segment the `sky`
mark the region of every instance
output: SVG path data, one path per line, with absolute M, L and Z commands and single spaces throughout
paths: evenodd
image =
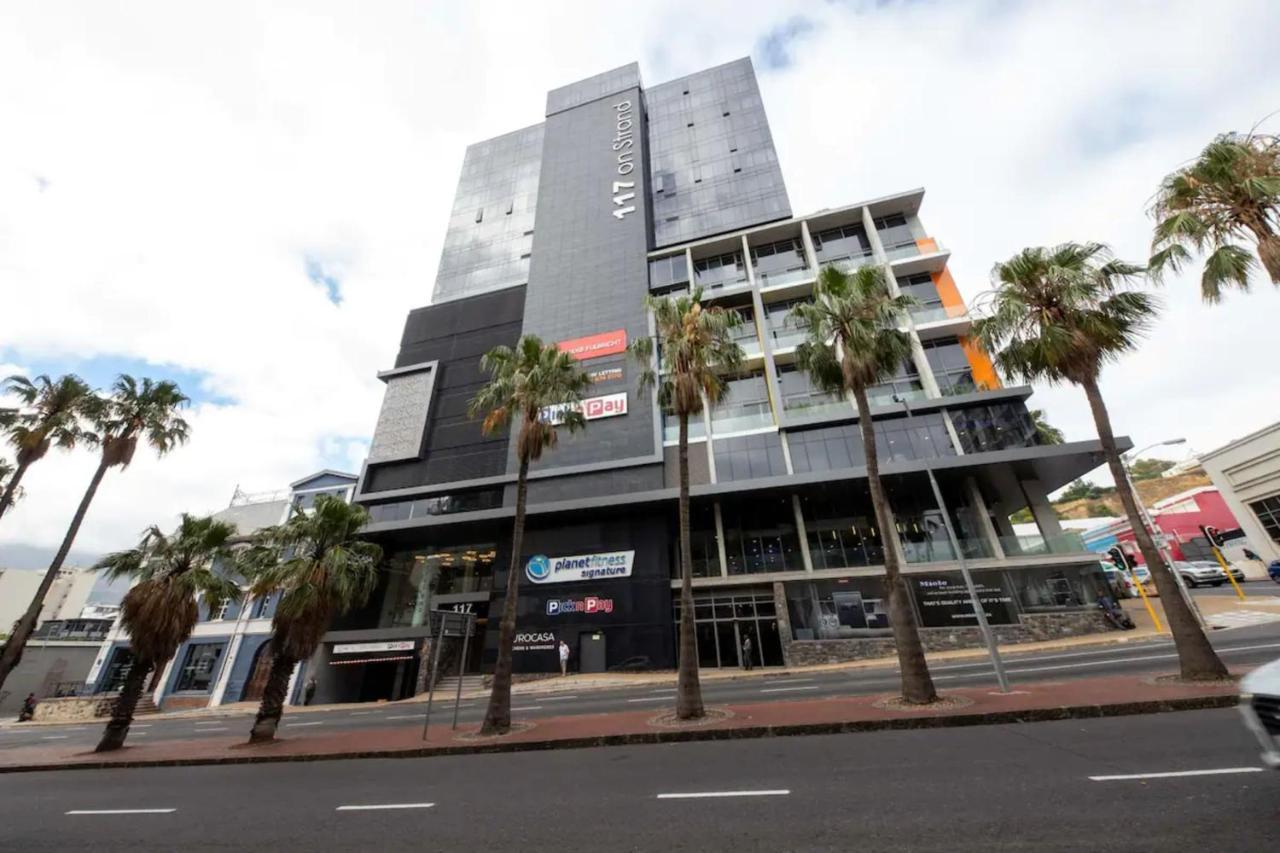
M 405 313 L 428 302 L 465 145 L 540 121 L 547 90 L 637 59 L 649 85 L 746 55 L 755 65 L 794 211 L 800 214 L 924 186 L 923 225 L 952 252 L 951 271 L 969 300 L 988 288 L 990 266 L 1027 246 L 1098 239 L 1135 262 L 1146 258 L 1152 224 L 1145 211 L 1161 176 L 1191 158 L 1219 131 L 1246 129 L 1280 108 L 1280 66 L 1271 61 L 1280 9 L 1274 2 L 845 2 L 455 3 L 407 2 L 8 2 L 0 14 L 0 375 L 77 372 L 101 388 L 120 372 L 176 379 L 190 397 L 191 442 L 161 459 L 143 450 L 128 469 L 109 472 L 75 546 L 84 557 L 132 545 L 146 526 L 225 507 L 235 490 L 276 490 L 320 467 L 359 471 L 382 396 L 375 372 L 393 365 Z M 1213 448 L 1280 418 L 1273 351 L 1280 292 L 1265 281 L 1213 308 L 1201 304 L 1194 272 L 1163 286 L 1164 314 L 1141 350 L 1105 372 L 1102 383 L 1117 429 L 1140 445 L 1185 436 L 1188 445 L 1163 452 L 1169 459 Z M 38 565 L 57 545 L 95 466 L 91 452 L 53 453 L 29 472 L 25 498 L 0 524 L 0 565 Z M 1074 441 L 1096 437 L 1083 395 L 1070 387 L 1038 389 L 1031 401 Z

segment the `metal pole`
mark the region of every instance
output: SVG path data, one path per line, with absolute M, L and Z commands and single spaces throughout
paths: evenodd
M 968 592 L 975 617 L 988 651 L 996 678 L 1001 692 L 1009 693 L 1009 685 L 994 635 L 986 618 L 985 611 L 968 568 L 956 534 L 953 528 L 943 496 L 927 456 L 924 465 L 935 499 L 943 519 L 944 527 Z M 908 420 L 912 418 L 909 403 L 902 399 Z
M 464 639 L 458 666 L 458 681 L 455 696 L 455 702 L 452 725 L 453 729 L 457 729 L 463 674 L 470 636 L 475 619 L 475 614 L 469 614 L 464 630 Z
M 438 672 L 439 661 L 445 626 L 443 615 L 441 613 L 440 627 L 434 651 L 432 667 L 428 675 L 428 699 L 425 713 L 422 740 L 426 740 L 431 716 L 435 677 Z

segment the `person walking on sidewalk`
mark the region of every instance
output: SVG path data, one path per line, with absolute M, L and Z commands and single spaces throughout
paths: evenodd
M 313 699 L 317 689 L 317 684 L 316 679 L 313 675 L 307 682 L 304 688 L 303 695 L 303 702 L 304 706 L 309 706 Z
M 570 648 L 566 642 L 562 639 L 559 643 L 558 649 L 560 666 L 562 676 L 567 676 L 567 666 L 570 655 Z
M 37 701 L 33 693 L 29 693 L 22 705 L 18 718 L 18 722 L 25 722 L 33 720 Z
M 742 646 L 743 668 L 749 671 L 753 669 L 753 659 L 752 655 L 753 649 L 753 642 L 749 634 L 744 637 Z

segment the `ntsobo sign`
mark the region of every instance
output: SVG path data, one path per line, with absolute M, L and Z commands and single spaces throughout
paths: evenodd
M 548 557 L 544 555 L 535 555 L 528 560 L 525 571 L 527 578 L 536 584 L 608 579 L 618 577 L 629 577 L 632 572 L 635 551 L 628 551 L 557 557 Z

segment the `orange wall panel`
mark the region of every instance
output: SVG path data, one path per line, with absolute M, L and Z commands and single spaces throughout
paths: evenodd
M 974 380 L 979 386 L 993 389 L 1001 387 L 1001 383 L 988 354 L 975 342 L 968 339 L 961 339 L 962 346 L 970 363 Z M 965 303 L 948 269 L 944 267 L 940 272 L 930 273 L 944 307 L 958 314 L 965 310 Z

